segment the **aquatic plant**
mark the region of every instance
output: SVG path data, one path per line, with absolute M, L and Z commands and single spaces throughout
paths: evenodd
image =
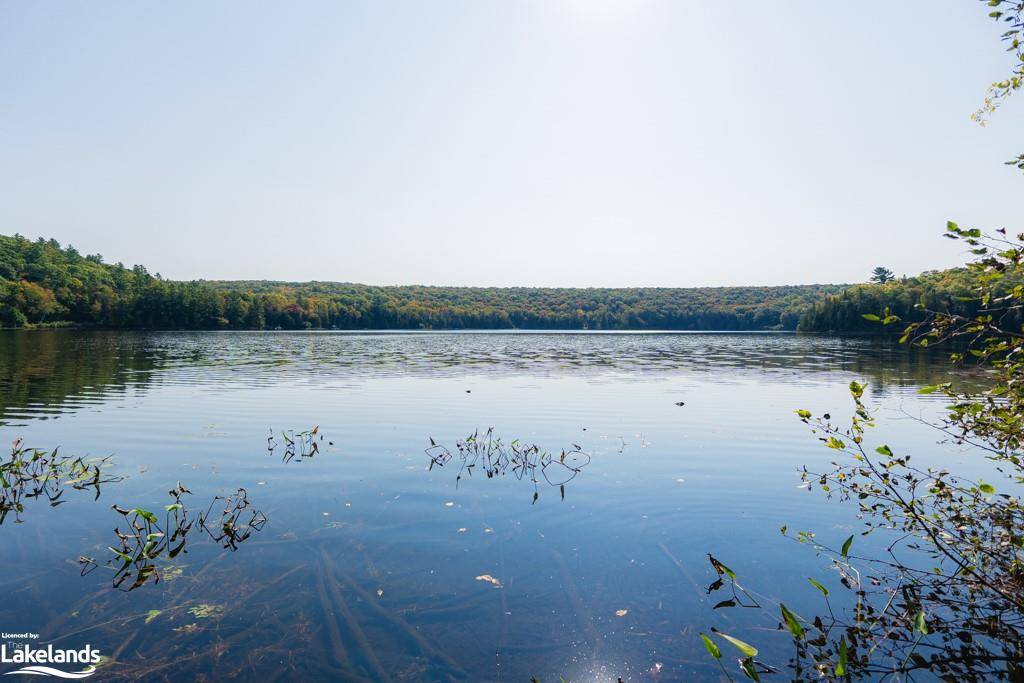
M 215 497 L 206 511 L 198 517 L 199 526 L 209 534 L 210 538 L 226 549 L 237 550 L 238 545 L 250 538 L 252 533 L 260 531 L 267 522 L 266 516 L 259 509 L 252 509 L 245 488 L 239 488 L 234 494 Z M 219 507 L 219 513 L 214 511 L 214 507 Z
M 324 441 L 324 436 L 319 430 L 318 425 L 309 430 L 297 432 L 292 430 L 280 432 L 284 445 L 282 456 L 282 462 L 286 463 L 294 461 L 300 462 L 305 459 L 314 457 L 320 453 L 320 442 Z M 273 454 L 279 446 L 273 429 L 270 429 L 267 441 L 267 448 L 268 454 Z M 333 441 L 328 443 L 333 446 Z
M 260 510 L 252 509 L 245 490 L 240 488 L 236 493 L 225 496 L 215 496 L 206 510 L 197 514 L 191 513 L 186 505 L 185 495 L 192 492 L 179 482 L 169 493 L 173 502 L 164 506 L 163 521 L 157 514 L 142 508 L 125 508 L 113 504 L 112 509 L 122 516 L 125 528 L 115 527 L 114 532 L 118 540 L 117 546 L 108 546 L 113 556 L 102 565 L 114 571 L 113 587 L 130 592 L 150 581 L 157 583 L 161 580 L 161 566 L 185 552 L 190 533 L 197 526 L 208 534 L 211 539 L 232 551 L 265 525 L 267 518 Z M 94 558 L 83 556 L 78 560 L 82 567 L 82 575 L 86 575 L 101 565 Z
M 124 478 L 107 474 L 103 471 L 110 461 L 107 457 L 91 460 L 60 455 L 57 449 L 47 451 L 25 446 L 21 438 L 13 442 L 9 456 L 0 462 L 0 525 L 4 522 L 10 512 L 14 512 L 16 523 L 21 523 L 25 500 L 46 499 L 52 508 L 64 503 L 63 495 L 67 486 L 77 490 L 93 489 L 95 501 L 99 497 L 102 484 L 120 481 Z
M 563 500 L 565 495 L 565 485 L 577 476 L 591 460 L 591 456 L 574 444 L 571 450 L 563 450 L 556 456 L 542 450 L 536 444 L 524 444 L 517 439 L 507 443 L 495 436 L 493 426 L 482 435 L 478 431 L 455 443 L 455 455 L 446 447 L 437 443 L 431 437 L 430 446 L 424 451 L 430 459 L 429 470 L 435 466 L 444 467 L 457 455 L 460 466 L 456 478 L 456 488 L 464 475 L 471 476 L 475 469 L 480 469 L 488 479 L 509 474 L 517 479 L 532 482 L 534 490 L 533 503 L 539 499 L 539 486 L 542 481 L 550 486 L 559 488 Z
M 854 408 L 848 427 L 835 423 L 830 414 L 797 409 L 797 416 L 836 457 L 830 466 L 802 469 L 802 488 L 820 490 L 828 498 L 856 504 L 862 536 L 880 537 L 882 550 L 854 554 L 856 534 L 834 545 L 821 540 L 810 530 L 783 534 L 828 558 L 841 586 L 833 596 L 821 581 L 809 581 L 825 600 L 822 614 L 804 618 L 779 601 L 775 621 L 793 640 L 794 653 L 788 662 L 794 679 L 909 678 L 918 673 L 955 681 L 1021 680 L 1024 676 L 1024 509 L 1020 493 L 1024 478 L 1024 344 L 1020 323 L 1024 302 L 1024 233 L 1010 238 L 1003 229 L 991 236 L 950 223 L 945 236 L 965 242 L 979 259 L 967 265 L 979 278 L 974 300 L 979 310 L 970 315 L 921 307 L 924 320 L 909 323 L 903 330 L 903 342 L 925 348 L 956 340 L 951 363 L 975 362 L 990 372 L 991 385 L 983 392 L 963 392 L 948 383 L 920 388 L 923 394 L 944 394 L 949 401 L 944 418 L 933 423 L 918 418 L 949 442 L 983 456 L 991 466 L 991 481 L 955 474 L 946 468 L 913 465 L 910 456 L 884 443 L 866 445 L 876 420 L 865 399 L 866 385 L 853 380 L 848 387 Z M 889 310 L 863 316 L 883 326 L 906 322 Z M 756 652 L 739 660 L 744 674 L 757 680 Z M 716 567 L 721 578 L 736 587 L 736 573 Z

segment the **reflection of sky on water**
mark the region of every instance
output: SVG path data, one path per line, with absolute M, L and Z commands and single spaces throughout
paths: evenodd
M 939 407 L 913 390 L 943 377 L 942 363 L 873 342 L 787 335 L 435 334 L 135 334 L 56 332 L 2 336 L 5 435 L 79 454 L 112 455 L 126 481 L 105 488 L 99 504 L 82 495 L 57 508 L 28 508 L 25 525 L 0 527 L 6 555 L 0 578 L 12 597 L 0 610 L 0 622 L 58 637 L 120 653 L 122 675 L 156 675 L 143 667 L 173 656 L 179 679 L 239 677 L 260 680 L 302 672 L 306 680 L 375 675 L 375 660 L 395 679 L 436 680 L 464 671 L 470 680 L 520 680 L 605 671 L 640 681 L 659 662 L 664 681 L 711 671 L 695 632 L 712 625 L 741 631 L 754 615 L 713 613 L 703 589 L 711 580 L 705 553 L 714 552 L 761 591 L 805 593 L 807 575 L 832 580 L 813 554 L 778 537 L 780 524 L 845 538 L 855 521 L 850 510 L 797 489 L 799 464 L 826 464 L 833 453 L 823 450 L 791 412 L 797 407 L 846 415 L 850 378 L 871 382 L 886 443 L 928 457 L 962 460 L 967 456 L 932 446 L 937 436 L 898 413 Z M 102 551 L 117 520 L 108 505 L 160 507 L 177 480 L 189 486 L 198 502 L 243 486 L 270 522 L 233 555 L 199 543 L 183 558 L 181 576 L 125 595 L 111 595 L 99 570 L 80 579 L 74 558 Z M 557 488 L 541 488 L 535 505 L 532 486 L 511 477 L 464 476 L 456 489 L 455 468 L 427 469 L 429 438 L 448 445 L 490 425 L 507 441 L 516 438 L 556 454 L 577 444 L 593 459 L 567 486 L 564 502 Z M 266 451 L 267 429 L 306 430 L 316 424 L 333 444 L 314 457 L 287 463 Z M 197 604 L 223 605 L 223 616 L 203 619 L 187 611 Z M 336 635 L 345 647 L 345 662 L 333 644 Z M 498 578 L 501 588 L 475 577 Z M 140 617 L 161 610 L 148 625 Z

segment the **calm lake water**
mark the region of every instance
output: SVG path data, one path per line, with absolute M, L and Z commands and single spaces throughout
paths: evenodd
M 943 357 L 921 355 L 875 341 L 772 334 L 426 333 L 127 333 L 42 331 L 0 333 L 0 425 L 4 439 L 77 456 L 112 456 L 106 471 L 124 479 L 93 490 L 66 490 L 58 507 L 30 499 L 16 524 L 13 512 L 2 525 L 0 631 L 36 633 L 57 647 L 95 647 L 111 658 L 91 680 L 393 680 L 552 681 L 717 679 L 697 634 L 713 626 L 758 644 L 767 661 L 784 662 L 789 643 L 758 610 L 711 610 L 723 596 L 703 590 L 715 578 L 706 556 L 710 552 L 734 569 L 748 588 L 810 611 L 819 605 L 806 577 L 837 585 L 824 560 L 779 534 L 779 526 L 812 530 L 836 544 L 859 527 L 850 508 L 799 488 L 798 466 L 825 467 L 833 457 L 792 413 L 797 408 L 848 416 L 850 379 L 869 382 L 868 399 L 879 408 L 879 439 L 924 461 L 965 462 L 970 455 L 934 445 L 938 436 L 906 415 L 933 414 L 942 406 L 915 388 L 947 379 Z M 126 519 L 110 505 L 158 511 L 161 518 L 178 481 L 192 492 L 182 497 L 194 511 L 206 510 L 213 498 L 243 489 L 267 521 L 232 551 L 198 527 L 189 531 L 185 553 L 157 559 L 157 576 L 129 592 L 134 576 L 114 589 L 116 563 L 107 566 Z M 550 464 L 527 452 L 527 468 L 500 460 L 461 471 L 456 441 L 493 426 L 494 436 L 555 454 Z M 288 459 L 284 433 L 315 428 L 318 453 Z M 448 448 L 452 459 L 431 466 L 431 439 Z M 82 577 L 81 555 L 101 565 Z

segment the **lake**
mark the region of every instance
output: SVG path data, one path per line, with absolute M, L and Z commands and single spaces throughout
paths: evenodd
M 806 577 L 837 586 L 838 578 L 812 550 L 780 536 L 779 526 L 811 530 L 835 544 L 859 528 L 852 508 L 799 488 L 799 466 L 824 467 L 837 454 L 824 448 L 792 412 L 797 408 L 848 416 L 850 380 L 868 382 L 868 402 L 878 409 L 879 439 L 926 462 L 969 463 L 971 455 L 935 445 L 939 435 L 911 418 L 940 411 L 939 399 L 917 394 L 917 387 L 948 379 L 944 356 L 911 351 L 882 341 L 775 334 L 637 333 L 134 333 L 56 330 L 0 333 L 0 422 L 5 440 L 88 459 L 109 456 L 101 488 L 65 485 L 55 507 L 44 498 L 28 499 L 2 523 L 0 631 L 36 633 L 53 647 L 98 649 L 107 657 L 92 680 L 365 680 L 580 681 L 717 679 L 718 671 L 696 634 L 713 626 L 760 645 L 764 660 L 784 663 L 791 644 L 762 609 L 711 609 L 724 596 L 704 590 L 715 577 L 707 553 L 728 564 L 753 592 L 809 611 L 820 607 Z M 142 571 L 114 555 L 133 509 L 152 511 L 164 532 L 178 482 L 190 492 L 177 494 L 195 521 Z

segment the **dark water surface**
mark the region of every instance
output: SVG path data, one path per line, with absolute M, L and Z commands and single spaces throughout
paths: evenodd
M 94 647 L 110 658 L 90 680 L 530 680 L 690 680 L 717 676 L 696 634 L 713 626 L 757 642 L 768 660 L 788 644 L 756 610 L 716 610 L 703 588 L 715 577 L 705 557 L 709 551 L 735 569 L 748 587 L 796 606 L 817 604 L 805 578 L 836 583 L 821 558 L 778 535 L 782 523 L 838 542 L 856 528 L 852 510 L 797 488 L 800 464 L 823 466 L 836 454 L 821 447 L 792 413 L 796 407 L 847 415 L 849 380 L 867 381 L 885 443 L 924 459 L 962 461 L 969 455 L 935 448 L 936 434 L 904 416 L 940 408 L 915 388 L 946 379 L 942 356 L 925 356 L 869 340 L 761 334 L 301 333 L 125 333 L 42 331 L 0 333 L 0 423 L 4 439 L 78 456 L 112 456 L 108 471 L 125 479 L 105 485 L 97 501 L 90 490 L 66 490 L 58 507 L 29 499 L 17 524 L 12 513 L 1 526 L 0 632 L 35 632 L 56 647 Z M 177 558 L 157 558 L 158 575 L 131 592 L 111 586 L 117 566 L 106 566 L 125 519 L 110 505 L 163 512 L 178 481 L 192 492 L 183 496 L 197 510 L 241 487 L 268 521 L 232 552 L 194 528 Z M 515 439 L 559 456 L 565 449 L 578 473 L 557 462 L 531 472 L 504 461 L 490 478 L 483 463 L 460 475 L 455 440 L 489 427 L 507 443 Z M 287 445 L 279 433 L 317 427 L 318 454 L 284 461 Z M 453 452 L 451 461 L 428 470 L 430 438 Z M 82 577 L 79 555 L 97 559 L 100 566 Z M 275 450 L 268 453 L 268 430 L 277 432 Z

